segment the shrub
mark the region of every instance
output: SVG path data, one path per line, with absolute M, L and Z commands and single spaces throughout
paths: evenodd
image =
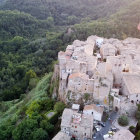
M 129 129 L 134 135 L 135 133 L 135 127 L 134 126 L 130 126 Z
M 40 106 L 38 102 L 37 101 L 33 101 L 28 108 L 26 112 L 26 113 L 30 118 L 34 112 L 39 112 L 40 110 Z
M 86 101 L 89 100 L 90 96 L 88 93 L 85 93 L 84 96 L 84 98 Z
M 41 128 L 37 129 L 36 130 L 32 132 L 32 136 L 33 140 L 49 140 L 49 137 L 47 132 Z
M 59 114 L 61 114 L 63 111 L 65 107 L 65 104 L 62 102 L 57 102 L 54 106 L 54 110 Z
M 136 137 L 135 138 L 136 140 L 140 140 L 140 130 L 136 133 Z
M 49 122 L 46 120 L 42 120 L 40 124 L 41 128 L 42 128 L 48 132 L 50 135 L 52 133 L 54 129 L 54 125 L 53 125 Z
M 128 117 L 125 115 L 123 115 L 118 118 L 118 123 L 122 126 L 127 126 L 129 122 Z

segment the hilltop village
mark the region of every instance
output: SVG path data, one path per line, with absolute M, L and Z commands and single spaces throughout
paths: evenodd
M 134 117 L 137 109 L 137 104 L 140 104 L 140 39 L 132 38 L 128 38 L 122 41 L 117 39 L 108 39 L 95 36 L 90 36 L 84 41 L 75 40 L 72 45 L 68 45 L 65 52 L 59 52 L 58 56 L 59 66 L 59 99 L 65 102 L 68 105 L 73 107 L 69 108 L 66 108 L 62 115 L 61 127 L 61 131 L 55 136 L 53 140 L 67 140 L 72 138 L 81 140 L 86 139 L 95 139 L 100 140 L 100 137 L 97 138 L 95 135 L 94 128 L 98 132 L 100 128 L 95 125 L 95 122 L 99 124 L 100 122 L 100 126 L 104 127 L 104 124 L 102 122 L 103 114 L 106 112 L 115 112 L 116 116 L 124 114 L 130 117 Z M 128 140 L 134 139 L 134 135 L 130 131 L 126 129 L 119 129 L 115 134 L 113 133 L 111 137 L 108 133 L 105 137 L 105 132 L 103 131 L 101 135 L 103 139 L 123 140 L 124 134 L 129 136 Z

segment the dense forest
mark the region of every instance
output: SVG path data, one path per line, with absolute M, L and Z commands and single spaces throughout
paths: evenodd
M 30 139 L 37 140 L 51 139 L 59 129 L 59 118 L 65 106 L 63 103 L 52 97 L 53 88 L 58 85 L 58 80 L 52 82 L 52 78 L 53 67 L 57 59 L 57 55 L 59 51 L 65 49 L 66 45 L 71 43 L 75 39 L 85 40 L 88 36 L 92 34 L 108 38 L 112 37 L 122 39 L 124 39 L 130 36 L 140 38 L 140 33 L 137 29 L 137 26 L 140 21 L 140 0 L 70 0 L 72 1 L 66 0 L 0 0 L 0 139 L 5 140 L 9 139 L 20 140 Z M 49 113 L 50 111 L 54 111 L 55 115 L 50 119 L 47 118 L 45 114 Z
M 29 13 L 39 19 L 46 19 L 51 16 L 52 18 L 53 16 L 55 24 L 60 25 L 66 25 L 73 24 L 79 22 L 85 18 L 86 19 L 93 19 L 95 20 L 99 18 L 110 16 L 111 14 L 116 12 L 122 5 L 124 6 L 128 5 L 131 0 L 69 0 L 24 0 L 7 0 L 6 3 L 1 6 L 1 9 L 15 10 L 19 10 L 24 12 Z

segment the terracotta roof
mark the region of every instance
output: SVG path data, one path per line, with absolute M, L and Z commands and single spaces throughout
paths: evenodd
M 83 73 L 74 73 L 70 75 L 69 78 L 70 79 L 77 77 L 86 77 L 87 75 Z
M 62 56 L 66 58 L 66 59 L 70 59 L 71 58 L 71 54 L 73 53 L 60 51 L 59 54 L 59 56 Z
M 61 51 L 59 53 L 60 56 L 65 55 L 65 52 Z

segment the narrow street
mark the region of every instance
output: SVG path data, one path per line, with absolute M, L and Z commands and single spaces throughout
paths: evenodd
M 95 136 L 97 137 L 92 140 L 104 140 L 103 135 L 107 134 L 112 125 L 112 123 L 117 117 L 117 113 L 116 112 L 112 112 L 110 116 L 109 115 L 110 120 L 107 120 L 105 123 L 105 127 L 101 127 L 103 128 L 93 136 Z

